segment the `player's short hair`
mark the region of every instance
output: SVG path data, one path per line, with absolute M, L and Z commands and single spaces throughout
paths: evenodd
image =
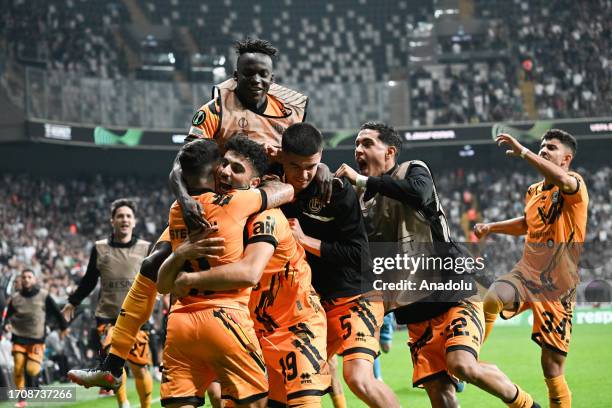
M 382 142 L 388 146 L 392 146 L 396 147 L 396 151 L 395 159 L 397 160 L 401 152 L 402 145 L 402 141 L 397 131 L 391 126 L 385 124 L 381 122 L 369 121 L 361 125 L 360 131 L 366 129 L 373 130 L 378 132 L 378 137 Z
M 323 138 L 321 132 L 314 126 L 308 123 L 295 123 L 288 127 L 284 132 L 282 138 L 282 151 L 302 156 L 310 156 L 322 151 L 323 145 Z
M 541 141 L 555 139 L 560 141 L 564 146 L 568 147 L 571 151 L 573 156 L 575 157 L 577 152 L 577 142 L 574 136 L 562 130 L 558 129 L 550 129 L 542 136 Z
M 257 176 L 260 177 L 266 174 L 269 165 L 266 151 L 263 146 L 256 142 L 247 138 L 244 134 L 236 134 L 235 136 L 231 137 L 225 145 L 225 150 L 236 152 L 251 162 L 255 170 Z
M 220 155 L 219 149 L 215 141 L 208 139 L 198 139 L 182 146 L 178 154 L 178 160 L 180 164 L 182 172 L 187 175 L 193 175 L 201 173 L 207 165 L 212 165 L 218 162 Z
M 252 39 L 247 37 L 247 38 L 241 41 L 235 41 L 234 46 L 236 52 L 239 56 L 248 53 L 259 53 L 267 55 L 273 57 L 277 55 L 278 51 L 271 43 L 265 40 L 261 39 Z
M 115 215 L 116 211 L 121 207 L 129 207 L 132 211 L 135 216 L 136 212 L 136 208 L 137 208 L 136 204 L 133 200 L 125 198 L 121 198 L 112 202 L 110 207 L 111 211 L 111 217 L 112 219 Z
M 36 275 L 33 270 L 29 268 L 26 268 L 22 270 L 21 273 L 22 277 L 25 273 L 29 273 L 28 272 L 35 276 L 36 276 Z

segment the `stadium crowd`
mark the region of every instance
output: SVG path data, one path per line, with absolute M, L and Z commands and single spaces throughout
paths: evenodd
M 410 70 L 412 109 L 411 125 L 488 122 L 506 120 L 521 120 L 527 118 L 524 92 L 519 77 L 528 81 L 534 94 L 537 117 L 543 119 L 574 117 L 595 117 L 609 114 L 612 81 L 610 35 L 612 7 L 606 0 L 583 2 L 559 0 L 551 4 L 543 0 L 533 1 L 475 1 L 474 17 L 484 20 L 488 27 L 476 50 L 465 45 L 465 54 L 471 63 L 434 63 Z M 120 26 L 130 22 L 130 15 L 122 1 L 104 2 L 101 6 L 78 0 L 56 0 L 48 2 L 13 0 L 0 6 L 4 42 L 0 47 L 24 61 L 36 61 L 48 69 L 102 78 L 134 77 L 129 71 L 124 45 L 119 47 L 117 33 Z M 279 59 L 279 76 L 286 84 L 302 81 L 319 83 L 328 81 L 331 72 L 333 81 L 345 84 L 367 82 L 373 85 L 387 79 L 390 69 L 400 69 L 409 56 L 409 49 L 403 45 L 386 56 L 372 55 L 365 62 L 385 60 L 383 65 L 369 66 L 367 75 L 356 71 L 353 62 L 362 60 L 363 48 L 355 48 L 352 39 L 344 46 L 340 37 L 331 50 L 319 46 L 318 37 L 313 37 L 307 52 L 298 52 L 291 39 Z M 201 19 L 185 18 L 179 9 L 173 11 L 173 19 L 198 33 L 211 10 L 203 7 Z M 369 18 L 386 18 L 383 10 L 378 11 L 368 8 L 363 1 L 363 10 L 351 10 L 347 21 L 365 21 Z M 207 49 L 223 50 L 227 48 L 228 36 L 208 38 Z M 468 56 L 481 51 L 493 50 L 500 53 L 479 60 Z M 344 20 L 342 7 L 325 9 L 336 19 Z M 344 34 L 350 38 L 362 25 L 347 24 Z M 277 26 L 267 27 L 268 21 L 262 21 L 258 30 L 269 29 L 274 40 Z M 234 31 L 237 19 L 231 13 L 224 22 Z M 407 27 L 424 17 L 407 13 Z M 317 64 L 323 60 L 335 64 L 333 71 L 328 67 L 319 69 Z M 151 14 L 152 3 L 141 2 L 141 9 Z M 154 13 L 149 16 L 153 23 L 166 25 Z M 372 33 L 373 38 L 396 34 L 381 31 Z M 292 19 L 290 5 L 283 15 L 285 19 Z M 337 61 L 326 56 L 326 52 L 339 56 Z M 373 47 L 367 44 L 366 50 L 382 48 L 375 43 Z M 551 18 L 552 9 L 560 11 Z M 311 77 L 309 72 L 322 72 Z M 293 61 L 290 70 L 287 60 Z

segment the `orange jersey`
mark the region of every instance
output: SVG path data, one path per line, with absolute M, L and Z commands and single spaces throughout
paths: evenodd
M 194 198 L 199 202 L 209 222 L 219 227 L 217 232 L 213 233 L 210 237 L 225 237 L 225 250 L 219 259 L 209 260 L 205 258 L 186 262 L 185 267 L 186 271 L 198 271 L 205 270 L 218 265 L 227 264 L 239 261 L 243 253 L 243 233 L 248 217 L 264 209 L 266 204 L 263 191 L 252 189 L 248 190 L 235 190 L 226 194 L 217 194 L 211 191 Z M 251 288 L 223 291 L 207 291 L 192 295 L 191 294 L 179 299 L 172 308 L 172 311 L 192 311 L 214 306 L 221 306 L 247 309 Z M 171 244 L 173 250 L 187 238 L 187 229 L 184 222 L 180 205 L 175 202 L 170 209 L 169 226 Z
M 549 187 L 544 185 L 543 181 L 534 184 L 529 187 L 526 196 L 525 216 L 528 229 L 526 243 L 545 243 L 549 244 L 572 243 L 583 243 L 586 235 L 587 211 L 589 199 L 586 186 L 581 176 L 574 172 L 568 173 L 578 180 L 578 190 L 573 193 L 566 193 L 556 186 Z
M 194 114 L 189 132 L 189 136 L 195 138 L 202 138 L 215 139 L 218 133 L 221 123 L 222 111 L 220 101 L 220 97 L 216 97 L 204 105 Z M 262 115 L 274 117 L 280 117 L 286 115 L 282 103 L 277 100 L 272 96 L 268 95 L 266 108 Z M 280 146 L 280 139 L 277 144 Z
M 271 331 L 280 327 L 286 327 L 308 318 L 313 312 L 311 306 L 318 308 L 318 301 L 313 305 L 309 295 L 315 292 L 311 285 L 311 271 L 307 262 L 304 249 L 294 238 L 287 219 L 279 209 L 271 209 L 258 214 L 250 219 L 247 225 L 248 231 L 248 243 L 267 242 L 275 247 L 275 252 L 266 266 L 260 282 L 252 291 L 249 306 L 257 330 Z
M 578 260 L 586 235 L 587 212 L 589 199 L 586 186 L 581 176 L 573 172 L 569 172 L 571 176 L 575 177 L 578 182 L 577 192 L 565 193 L 557 186 L 545 186 L 543 181 L 530 186 L 526 195 L 525 218 L 527 226 L 527 233 L 524 253 L 522 258 L 517 265 L 517 269 L 521 271 L 523 277 L 531 282 L 525 283 L 531 285 L 536 281 L 537 293 L 546 293 L 550 296 L 559 296 L 576 285 L 578 281 Z

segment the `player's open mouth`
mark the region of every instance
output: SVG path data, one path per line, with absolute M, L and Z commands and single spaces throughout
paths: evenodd
M 228 183 L 222 182 L 220 180 L 219 185 L 219 189 L 223 191 L 230 191 L 232 189 L 232 185 Z
M 356 158 L 356 162 L 358 166 L 362 171 L 366 169 L 367 167 L 367 162 L 365 159 L 361 158 Z

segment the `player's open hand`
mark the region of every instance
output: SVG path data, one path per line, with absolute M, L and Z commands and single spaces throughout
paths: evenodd
M 347 164 L 343 163 L 338 169 L 335 173 L 334 176 L 338 178 L 345 177 L 346 177 L 349 182 L 353 185 L 357 184 L 356 183 L 357 178 L 358 174 L 356 170 L 355 170 Z
M 324 206 L 330 202 L 333 190 L 333 176 L 328 166 L 323 163 L 319 163 L 315 174 L 314 181 L 317 184 L 319 192 L 319 198 L 322 202 Z
M 506 154 L 510 156 L 516 157 L 520 157 L 521 153 L 524 148 L 514 137 L 508 134 L 501 133 L 497 136 L 495 140 L 498 146 L 506 145 L 511 149 L 506 150 Z
M 193 260 L 204 257 L 211 259 L 218 259 L 220 255 L 222 255 L 225 249 L 224 241 L 225 241 L 223 237 L 207 237 L 211 233 L 217 231 L 217 227 L 213 226 L 198 233 L 191 235 L 175 249 L 175 254 L 182 259 L 187 260 Z
M 75 306 L 70 303 L 68 303 L 62 308 L 61 312 L 66 322 L 70 322 L 74 319 Z
M 203 211 L 199 203 L 191 197 L 185 199 L 181 206 L 184 220 L 188 230 L 191 233 L 203 229 L 210 227 L 210 225 L 203 215 Z
M 485 223 L 478 223 L 474 226 L 473 231 L 477 238 L 482 239 L 486 237 L 490 232 L 490 225 Z

